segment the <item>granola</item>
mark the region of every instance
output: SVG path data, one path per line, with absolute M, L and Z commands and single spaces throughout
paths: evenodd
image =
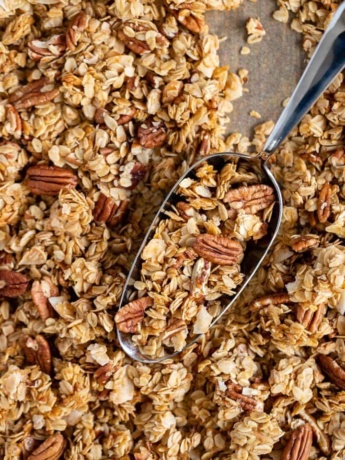
M 301 458 L 342 460 L 345 455 L 345 407 L 343 391 L 345 352 L 345 258 L 344 135 L 345 103 L 342 72 L 271 159 L 271 170 L 281 184 L 285 206 L 281 231 L 267 260 L 233 308 L 197 342 L 174 359 L 152 366 L 134 362 L 117 347 L 115 317 L 128 270 L 144 235 L 167 191 L 197 158 L 216 152 L 260 152 L 274 123 L 268 121 L 255 127 L 252 139 L 238 133 L 224 135 L 234 101 L 245 93 L 246 72 L 233 73 L 218 64 L 221 39 L 209 33 L 206 10 L 238 8 L 241 0 L 92 1 L 0 0 L 0 457 L 6 460 L 51 459 L 196 460 Z M 310 57 L 340 1 L 280 0 L 274 18 L 301 34 L 302 46 Z M 230 209 L 229 203 L 212 210 L 209 197 L 202 197 L 207 209 L 189 206 L 190 195 L 176 203 L 174 222 L 182 227 L 201 213 L 239 223 L 223 236 L 244 241 L 250 231 L 264 236 L 266 226 L 245 212 L 244 207 Z M 186 272 L 191 296 L 202 299 L 214 278 L 214 262 L 200 257 L 191 246 L 177 254 L 169 273 Z M 163 316 L 167 323 L 162 340 L 173 350 L 185 332 L 184 319 Z M 54 175 L 34 176 L 35 188 L 30 187 L 30 170 L 39 166 L 54 167 Z M 254 174 L 244 170 L 235 187 L 258 185 Z M 261 40 L 263 31 L 253 19 L 249 24 L 250 42 Z M 267 39 L 271 38 L 268 18 L 261 13 Z M 216 224 L 206 232 L 217 237 Z M 156 279 L 152 287 L 158 291 L 162 280 Z M 155 326 L 161 327 L 161 318 L 151 318 Z M 218 202 L 224 199 L 226 190 L 219 190 Z

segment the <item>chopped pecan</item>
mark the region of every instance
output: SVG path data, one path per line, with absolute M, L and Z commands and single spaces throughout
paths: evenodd
M 203 133 L 201 137 L 201 141 L 198 147 L 198 155 L 203 156 L 205 156 L 209 154 L 211 145 L 210 138 L 210 134 L 207 132 L 203 132 Z
M 66 40 L 67 47 L 70 51 L 74 51 L 80 38 L 82 32 L 86 29 L 88 22 L 88 16 L 85 12 L 81 11 L 73 17 L 69 24 L 67 29 Z
M 338 386 L 340 389 L 345 390 L 345 371 L 335 360 L 328 356 L 324 355 L 319 355 L 317 360 L 323 372 L 327 374 L 332 383 Z
M 13 105 L 7 105 L 6 110 L 6 118 L 7 120 L 6 129 L 8 133 L 13 135 L 16 139 L 20 138 L 22 134 L 22 121 L 20 116 L 18 112 Z
M 95 122 L 99 124 L 103 124 L 105 123 L 104 118 L 105 115 L 108 114 L 108 111 L 102 108 L 97 108 L 99 109 L 96 109 L 94 117 Z
M 20 339 L 20 343 L 28 365 L 32 365 L 37 364 L 41 369 L 41 371 L 49 375 L 52 369 L 52 357 L 49 344 L 42 335 L 37 335 L 34 340 L 31 336 L 24 336 Z
M 180 23 L 193 33 L 199 34 L 203 31 L 205 24 L 204 18 L 202 14 L 203 8 L 197 12 L 195 9 L 196 4 L 187 2 L 185 3 L 180 3 L 177 9 L 172 8 L 172 4 L 166 4 L 167 9 Z M 204 6 L 199 1 L 198 3 L 199 7 Z
M 135 300 L 124 306 L 116 313 L 115 318 L 116 325 L 118 330 L 125 333 L 136 333 L 138 330 L 139 324 L 143 321 L 144 317 L 144 313 L 146 308 L 153 305 L 153 300 L 149 297 L 142 297 L 142 298 Z
M 30 58 L 35 61 L 41 61 L 42 58 L 55 58 L 59 57 L 63 55 L 66 49 L 66 37 L 63 33 L 59 35 L 54 35 L 45 41 L 39 40 L 31 40 L 28 44 L 28 53 Z
M 0 297 L 5 297 L 14 298 L 24 294 L 28 286 L 29 282 L 28 278 L 20 273 L 10 270 L 0 269 Z
M 255 410 L 257 405 L 257 401 L 254 399 L 248 396 L 246 396 L 242 394 L 243 388 L 239 385 L 231 382 L 231 380 L 226 381 L 227 389 L 225 393 L 227 397 L 237 401 L 241 408 L 246 411 L 251 411 Z
M 61 458 L 66 447 L 66 442 L 64 438 L 61 434 L 55 434 L 44 441 L 38 448 L 34 450 L 28 458 L 28 460 L 57 460 Z
M 330 217 L 331 211 L 331 187 L 330 185 L 327 181 L 323 186 L 321 190 L 318 198 L 317 209 L 317 216 L 320 223 L 324 223 L 327 222 L 328 218 Z
M 180 217 L 182 217 L 186 222 L 192 217 L 193 213 L 193 209 L 191 205 L 185 202 L 178 202 L 176 205 L 176 207 L 179 212 Z
M 301 253 L 314 248 L 318 247 L 319 243 L 319 238 L 318 236 L 310 235 L 307 235 L 303 236 L 298 236 L 297 238 L 293 238 L 291 244 L 292 249 L 296 252 Z
M 233 265 L 241 262 L 243 258 L 243 248 L 239 242 L 230 238 L 222 236 L 216 236 L 208 234 L 202 234 L 197 236 L 196 240 L 193 246 L 194 251 L 200 256 L 218 265 Z
M 247 186 L 243 186 L 236 189 L 232 189 L 225 195 L 224 202 L 230 204 L 230 208 L 237 211 L 242 209 L 246 212 L 253 214 L 265 209 L 271 205 L 275 200 L 275 196 L 274 189 L 268 185 L 262 184 Z
M 27 171 L 27 185 L 32 193 L 38 195 L 49 195 L 53 196 L 58 194 L 63 187 L 76 187 L 77 183 L 77 178 L 72 171 L 56 166 L 50 166 L 43 164 L 30 167 Z
M 257 311 L 268 306 L 273 305 L 287 304 L 291 303 L 290 297 L 288 293 L 279 293 L 275 294 L 272 294 L 263 296 L 260 298 L 250 303 L 249 308 L 251 312 Z
M 128 201 L 122 201 L 118 206 L 111 197 L 107 197 L 103 194 L 100 194 L 93 211 L 93 214 L 95 222 L 103 222 L 111 227 L 115 226 L 121 222 L 127 210 L 129 203 Z
M 211 263 L 207 260 L 200 258 L 195 263 L 192 271 L 191 280 L 190 292 L 192 296 L 205 295 L 206 293 L 205 291 L 208 280 L 211 273 Z
M 135 107 L 131 107 L 129 112 L 130 113 L 121 115 L 117 121 L 118 125 L 122 125 L 128 123 L 135 117 L 137 110 Z
M 344 148 L 339 148 L 332 154 L 329 160 L 332 166 L 337 167 L 341 167 L 345 166 L 345 152 Z
M 141 55 L 150 52 L 150 47 L 146 40 L 146 32 L 151 31 L 156 32 L 156 37 L 155 35 L 156 42 L 159 47 L 164 47 L 168 46 L 169 42 L 163 35 L 153 28 L 148 24 L 144 23 L 134 22 L 129 20 L 124 23 L 122 29 L 118 30 L 118 36 L 121 41 L 125 44 L 125 46 L 135 53 Z
M 163 104 L 170 104 L 182 93 L 183 89 L 183 84 L 182 82 L 177 80 L 173 80 L 168 83 L 164 88 L 162 94 L 162 100 Z
M 294 430 L 291 436 L 282 453 L 281 460 L 308 460 L 313 440 L 313 432 L 311 427 L 309 424 L 305 424 Z
M 130 173 L 131 175 L 131 184 L 129 187 L 125 187 L 126 189 L 131 190 L 135 189 L 136 186 L 142 181 L 146 174 L 147 170 L 146 166 L 140 163 L 135 163 Z
M 22 446 L 22 460 L 27 460 L 30 454 L 38 447 L 39 443 L 33 436 L 27 436 L 29 437 L 24 438 Z
M 135 76 L 134 77 L 130 77 L 126 76 L 125 78 L 125 82 L 126 88 L 128 91 L 135 91 L 138 87 L 139 78 Z
M 178 254 L 176 262 L 172 267 L 176 269 L 182 268 L 181 267 L 186 260 L 190 260 L 191 261 L 197 258 L 198 255 L 197 254 L 192 248 L 188 248 L 182 253 Z
M 100 367 L 95 371 L 94 376 L 96 380 L 99 384 L 104 384 L 110 379 L 114 372 L 114 366 L 112 362 L 107 363 L 107 364 Z
M 316 332 L 321 323 L 326 311 L 326 304 L 322 304 L 318 306 L 316 311 L 306 308 L 302 305 L 297 305 L 296 315 L 297 319 L 306 329 L 312 333 Z
M 167 134 L 166 129 L 163 123 L 159 121 L 155 121 L 150 117 L 145 123 L 140 126 L 138 130 L 138 139 L 141 146 L 151 149 L 155 148 L 160 147 L 164 144 L 167 138 Z
M 321 157 L 315 152 L 308 152 L 303 155 L 307 161 L 316 166 L 321 166 L 323 165 L 323 161 Z
M 32 82 L 18 90 L 9 97 L 8 102 L 14 106 L 18 110 L 25 109 L 42 104 L 43 104 L 52 100 L 59 94 L 59 89 L 55 88 L 51 90 L 45 91 L 45 87 L 51 84 L 47 77 L 43 77 L 40 79 Z
M 4 252 L 6 251 L 1 251 L 0 254 L 0 269 L 4 269 L 9 270 L 14 266 L 13 262 L 13 258 L 11 254 Z
M 37 310 L 42 320 L 44 321 L 54 316 L 54 311 L 52 307 L 49 302 L 49 297 L 56 297 L 59 295 L 59 291 L 56 285 L 52 282 L 50 278 L 46 276 L 44 276 L 41 281 L 34 281 L 31 290 L 31 296 Z

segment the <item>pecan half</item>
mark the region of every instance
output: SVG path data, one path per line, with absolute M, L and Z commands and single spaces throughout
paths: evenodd
M 231 380 L 226 381 L 227 389 L 225 393 L 227 397 L 232 398 L 230 399 L 236 400 L 241 408 L 246 411 L 251 411 L 255 410 L 257 405 L 257 401 L 254 399 L 248 396 L 246 396 L 242 394 L 243 388 L 239 385 L 231 382 Z
M 133 301 L 123 307 L 116 313 L 115 318 L 116 325 L 118 330 L 125 333 L 136 333 L 138 330 L 139 324 L 143 321 L 144 317 L 144 313 L 146 308 L 153 305 L 153 300 L 149 297 L 143 297 Z
M 296 252 L 301 253 L 314 248 L 318 247 L 319 243 L 319 237 L 317 236 L 310 235 L 307 235 L 303 236 L 299 236 L 296 238 L 292 239 L 291 245 L 292 249 Z
M 330 185 L 327 181 L 323 186 L 321 190 L 318 198 L 317 207 L 317 216 L 320 223 L 324 223 L 327 222 L 328 218 L 330 217 L 331 211 L 331 187 Z
M 243 249 L 240 243 L 236 240 L 221 236 L 216 236 L 208 234 L 202 234 L 197 236 L 196 240 L 193 246 L 194 251 L 200 256 L 207 260 L 219 265 L 233 265 L 241 262 L 243 258 Z
M 80 38 L 81 34 L 86 28 L 88 23 L 88 16 L 85 12 L 81 11 L 73 17 L 70 22 L 67 29 L 66 40 L 67 47 L 70 51 L 74 51 Z
M 202 32 L 206 23 L 202 14 L 203 10 L 197 11 L 195 9 L 195 4 L 186 2 L 187 3 L 181 3 L 178 5 L 179 9 L 173 9 L 171 3 L 170 5 L 166 3 L 166 7 L 169 12 L 184 26 L 189 30 L 194 33 L 198 34 Z M 203 5 L 199 2 L 198 3 L 199 5 Z
M 156 43 L 160 48 L 168 46 L 169 44 L 168 40 L 160 33 L 155 29 L 144 23 L 134 22 L 129 20 L 124 23 L 122 29 L 118 29 L 118 37 L 125 45 L 128 48 L 135 53 L 141 55 L 150 52 L 150 47 L 146 40 L 146 33 L 150 31 L 156 32 L 155 37 Z
M 103 222 L 112 227 L 116 225 L 121 222 L 127 210 L 129 203 L 128 201 L 122 201 L 118 206 L 111 197 L 107 197 L 103 194 L 100 194 L 93 211 L 93 214 L 95 222 Z
M 40 79 L 32 82 L 13 93 L 8 100 L 9 103 L 14 105 L 17 110 L 25 109 L 42 104 L 43 104 L 52 100 L 59 95 L 59 89 L 57 88 L 50 90 L 45 91 L 45 86 L 52 84 L 47 77 L 43 77 Z
M 65 449 L 67 443 L 64 438 L 61 434 L 55 434 L 49 438 L 44 441 L 38 448 L 34 450 L 28 458 L 28 460 L 58 460 L 62 455 Z
M 315 333 L 320 325 L 325 315 L 326 309 L 326 304 L 322 304 L 318 306 L 316 311 L 306 308 L 302 305 L 298 305 L 296 312 L 296 318 L 306 329 L 312 333 Z
M 140 126 L 138 130 L 137 137 L 138 135 L 138 140 L 141 146 L 151 149 L 161 147 L 165 142 L 167 138 L 167 134 L 166 129 L 163 123 L 159 121 L 155 121 L 150 118 L 144 122 L 145 123 Z
M 52 357 L 49 344 L 43 336 L 37 335 L 34 340 L 31 336 L 24 336 L 20 339 L 20 343 L 28 365 L 32 365 L 37 364 L 41 369 L 41 371 L 49 375 L 52 370 Z
M 225 195 L 224 200 L 225 203 L 229 203 L 231 209 L 233 209 L 237 211 L 241 209 L 248 213 L 254 214 L 270 206 L 275 200 L 275 196 L 274 189 L 268 185 L 262 184 L 247 186 L 243 186 L 236 189 L 232 189 Z
M 37 310 L 42 320 L 44 321 L 54 316 L 54 311 L 52 307 L 49 302 L 49 297 L 56 297 L 59 295 L 59 291 L 56 285 L 52 282 L 50 278 L 46 276 L 44 276 L 41 281 L 34 281 L 31 290 L 31 296 Z
M 59 57 L 63 55 L 66 49 L 66 37 L 63 33 L 59 35 L 54 35 L 45 41 L 39 40 L 31 40 L 28 44 L 28 53 L 30 58 L 35 61 L 40 61 L 44 58 L 55 58 Z
M 10 270 L 0 269 L 0 297 L 5 297 L 14 298 L 24 294 L 28 286 L 29 282 L 28 278 L 20 273 Z
M 95 371 L 94 376 L 94 377 L 99 384 L 105 384 L 110 379 L 114 372 L 115 371 L 114 366 L 112 362 L 110 362 L 105 365 L 100 367 Z
M 251 312 L 257 311 L 268 306 L 273 305 L 287 304 L 291 303 L 290 297 L 288 293 L 278 293 L 276 294 L 272 294 L 263 296 L 249 304 L 249 308 Z
M 335 360 L 328 356 L 324 355 L 319 355 L 317 360 L 323 372 L 328 376 L 332 383 L 338 386 L 340 389 L 345 390 L 345 370 L 340 366 L 338 364 Z
M 308 460 L 313 440 L 313 433 L 312 429 L 308 423 L 294 430 L 291 436 L 282 453 L 281 460 Z
M 76 187 L 77 183 L 77 178 L 72 171 L 56 166 L 50 166 L 43 164 L 30 167 L 27 171 L 27 186 L 33 194 L 40 195 L 48 195 L 53 196 L 58 194 L 63 187 Z

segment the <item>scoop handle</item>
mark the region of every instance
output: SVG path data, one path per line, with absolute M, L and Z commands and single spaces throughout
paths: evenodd
M 345 66 L 345 0 L 337 9 L 329 25 L 317 47 L 287 105 L 281 114 L 263 149 L 264 153 L 263 157 L 269 157 L 281 144 L 290 132 L 300 121 L 316 101 L 331 83 L 336 76 Z

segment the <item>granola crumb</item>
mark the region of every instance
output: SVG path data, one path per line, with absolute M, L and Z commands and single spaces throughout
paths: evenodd
M 250 116 L 254 118 L 261 119 L 262 117 L 260 113 L 254 110 L 253 110 L 250 112 Z
M 240 51 L 240 54 L 243 55 L 247 55 L 251 53 L 251 51 L 249 47 L 245 46 L 243 46 Z
M 247 35 L 248 33 L 247 42 L 250 44 L 258 43 L 262 41 L 263 37 L 266 35 L 266 31 L 261 23 L 259 18 L 251 18 L 247 21 L 246 25 Z

